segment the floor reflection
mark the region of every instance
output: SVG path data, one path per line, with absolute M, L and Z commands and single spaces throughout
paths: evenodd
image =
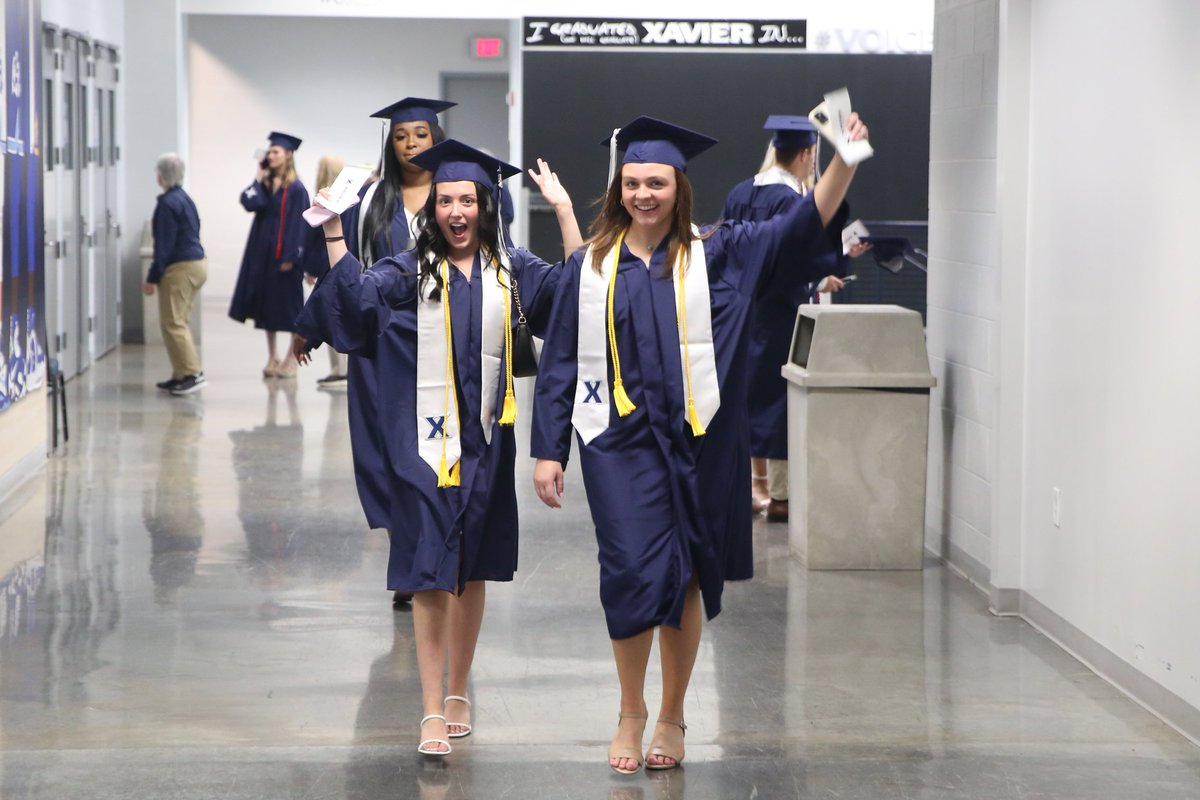
M 190 404 L 173 404 L 169 422 L 161 438 L 161 445 L 153 481 L 149 483 L 143 499 L 143 520 L 151 541 L 149 572 L 154 584 L 156 601 L 164 604 L 172 602 L 178 589 L 190 583 L 196 571 L 197 559 L 203 543 L 205 522 L 201 509 L 199 488 L 199 443 L 203 416 Z

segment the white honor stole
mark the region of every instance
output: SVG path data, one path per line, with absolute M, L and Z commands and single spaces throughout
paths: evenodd
M 774 166 L 755 175 L 753 181 L 753 185 L 758 186 L 780 184 L 784 184 L 803 196 L 807 193 L 806 187 L 791 173 L 778 166 Z
M 680 280 L 683 258 L 678 259 L 672 273 L 672 284 L 675 295 L 681 367 L 685 397 L 685 424 L 691 424 L 696 435 L 701 435 L 721 405 L 712 331 L 712 314 L 706 260 L 702 240 L 694 239 L 691 246 L 691 262 Z M 607 376 L 609 346 L 615 347 L 615 331 L 609 331 L 607 317 L 608 290 L 612 271 L 616 266 L 606 252 L 599 275 L 593 268 L 593 248 L 589 247 L 582 261 L 578 302 L 577 377 L 572 422 L 585 446 L 608 428 L 612 395 Z M 690 398 L 693 402 L 700 428 L 698 433 L 686 401 Z
M 416 422 L 418 451 L 421 458 L 437 475 L 444 455 L 446 468 L 452 468 L 461 459 L 460 418 L 453 368 L 453 335 L 448 306 L 450 293 L 447 264 L 438 267 L 445 276 L 440 300 L 430 298 L 433 288 L 417 299 Z M 493 261 L 481 259 L 482 315 L 481 325 L 480 382 L 481 387 L 479 416 L 486 443 L 490 445 L 496 416 L 497 393 L 503 364 L 505 310 L 508 302 L 507 279 Z M 509 255 L 502 248 L 501 261 L 509 268 Z

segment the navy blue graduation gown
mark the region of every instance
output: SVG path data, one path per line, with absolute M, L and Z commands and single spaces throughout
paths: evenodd
M 750 453 L 753 457 L 787 459 L 787 403 L 786 382 L 781 374 L 781 367 L 788 359 L 798 306 L 814 299 L 818 281 L 801 280 L 798 275 L 816 272 L 822 278 L 830 274 L 843 275 L 845 268 L 840 253 L 840 226 L 834 220 L 826 230 L 839 232 L 836 249 L 828 237 L 800 253 L 780 252 L 781 268 L 772 271 L 770 279 L 762 282 L 756 295 L 751 317 L 747 358 L 749 362 L 747 409 L 749 417 Z M 737 184 L 727 197 L 722 215 L 725 220 L 758 221 L 772 218 L 800 200 L 801 195 L 785 184 L 754 185 L 753 178 Z M 813 262 L 802 271 L 789 268 L 789 262 L 807 258 Z M 844 212 L 839 210 L 838 218 L 844 219 Z
M 724 581 L 753 577 L 750 494 L 733 488 L 750 485 L 746 400 L 748 325 L 752 300 L 761 283 L 772 278 L 779 251 L 800 251 L 821 236 L 819 213 L 809 198 L 769 221 L 758 223 L 721 223 L 704 242 L 710 286 L 713 330 L 721 405 L 702 438 L 693 437 L 684 420 L 685 399 L 678 343 L 674 292 L 669 273 L 664 274 L 665 246 L 654 252 L 649 269 L 623 246 L 616 279 L 615 324 L 624 384 L 637 410 L 622 418 L 610 406 L 610 427 L 580 451 L 581 466 L 599 547 L 601 597 L 611 638 L 623 639 L 664 623 L 678 628 L 689 581 L 695 574 L 709 619 L 719 613 Z M 532 456 L 566 463 L 571 447 L 571 419 L 577 374 L 579 270 L 592 268 L 578 252 L 564 267 L 539 365 L 532 431 Z
M 347 403 L 356 486 L 364 513 L 371 528 L 387 528 L 389 506 L 387 469 L 379 434 L 377 384 L 372 360 L 350 352 L 348 356 Z M 397 202 L 393 211 L 390 246 L 382 230 L 375 234 L 373 251 L 378 257 L 395 256 L 411 248 L 409 220 L 402 202 Z M 343 228 L 348 250 L 362 263 L 362 253 L 358 239 L 361 205 L 355 205 L 342 214 Z M 399 335 L 393 330 L 385 330 L 380 335 L 390 337 Z M 359 192 L 361 200 L 368 189 L 365 185 Z
M 347 400 L 352 456 L 359 499 L 370 528 L 387 528 L 389 504 L 385 461 L 379 439 L 377 385 L 371 360 L 352 353 L 348 355 L 347 378 Z M 410 220 L 402 202 L 396 202 L 390 228 L 390 241 L 383 231 L 376 232 L 371 252 L 380 258 L 398 255 L 414 246 L 410 236 Z M 342 214 L 342 226 L 347 248 L 361 264 L 364 260 L 359 240 L 359 221 L 363 208 L 360 202 Z M 322 233 L 319 227 L 320 254 L 305 271 L 320 278 L 330 269 Z M 513 222 L 512 202 L 507 190 L 502 188 L 501 217 L 506 224 Z M 365 197 L 369 184 L 359 190 L 360 201 Z M 397 335 L 392 331 L 385 331 L 381 335 L 388 336 Z
M 295 320 L 303 305 L 302 274 L 304 270 L 304 247 L 311 230 L 300 215 L 310 206 L 309 196 L 303 184 L 298 181 L 271 194 L 263 182 L 255 181 L 240 196 L 241 205 L 254 216 L 229 309 L 229 316 L 240 323 L 253 318 L 256 328 L 277 331 L 292 331 Z M 280 264 L 291 261 L 293 268 L 285 272 L 280 270 Z
M 470 280 L 451 268 L 450 301 L 462 447 L 460 487 L 438 489 L 435 472 L 418 456 L 416 420 L 416 254 L 411 251 L 377 262 L 360 274 L 358 261 L 347 254 L 313 292 L 298 325 L 308 342 L 323 342 L 370 361 L 377 384 L 378 417 L 375 427 L 385 466 L 388 526 L 391 543 L 388 571 L 388 589 L 409 592 L 433 589 L 460 591 L 469 580 L 511 580 L 517 564 L 517 506 L 513 472 L 516 450 L 513 429 L 493 423 L 491 445 L 486 444 L 478 414 L 481 400 L 494 404 L 499 419 L 505 384 L 501 380 L 495 397 L 481 399 L 480 365 L 483 274 L 477 258 Z M 524 249 L 511 249 L 513 270 L 520 284 L 529 322 L 539 334 L 544 326 L 559 271 Z

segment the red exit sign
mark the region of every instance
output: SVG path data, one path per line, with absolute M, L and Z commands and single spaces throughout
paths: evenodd
M 504 57 L 504 40 L 500 37 L 476 37 L 471 40 L 471 57 L 481 59 L 499 59 Z

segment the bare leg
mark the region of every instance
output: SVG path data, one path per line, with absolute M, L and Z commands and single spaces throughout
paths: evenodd
M 660 650 L 663 685 L 662 701 L 659 714 L 660 720 L 683 721 L 684 701 L 697 654 L 702 630 L 701 601 L 697 582 L 694 576 L 689 585 L 679 630 L 664 626 L 660 628 Z M 683 729 L 677 724 L 658 722 L 647 755 L 647 766 L 674 767 L 683 757 Z M 660 747 L 663 752 L 655 754 L 655 747 Z M 664 753 L 678 754 L 677 758 Z
M 461 597 L 451 597 L 449 603 L 448 670 L 447 695 L 468 697 L 468 679 L 475 652 L 485 606 L 486 585 L 484 581 L 468 581 Z M 457 723 L 470 723 L 470 706 L 464 703 L 452 701 L 447 707 L 448 730 L 452 733 L 461 734 L 467 730 L 465 726 Z
M 440 590 L 426 590 L 415 593 L 413 601 L 413 625 L 422 695 L 422 715 L 442 714 L 443 688 L 443 677 L 446 664 L 447 638 L 446 628 L 450 617 L 449 607 L 452 595 Z M 432 719 L 421 727 L 420 739 L 447 739 L 446 723 L 439 719 Z M 443 749 L 437 745 L 433 745 L 432 749 Z
M 266 333 L 269 361 L 277 361 L 276 338 L 276 332 L 268 330 Z
M 629 638 L 612 641 L 621 692 L 620 710 L 625 717 L 619 720 L 617 731 L 613 738 L 610 751 L 619 748 L 631 748 L 642 753 L 642 736 L 644 732 L 646 708 L 644 696 L 644 686 L 649 657 L 653 641 L 653 628 Z M 632 758 L 610 756 L 610 765 L 621 770 L 635 770 L 640 764 Z
M 766 458 L 754 457 L 752 461 L 752 509 L 756 514 L 765 509 L 770 499 L 768 489 Z

